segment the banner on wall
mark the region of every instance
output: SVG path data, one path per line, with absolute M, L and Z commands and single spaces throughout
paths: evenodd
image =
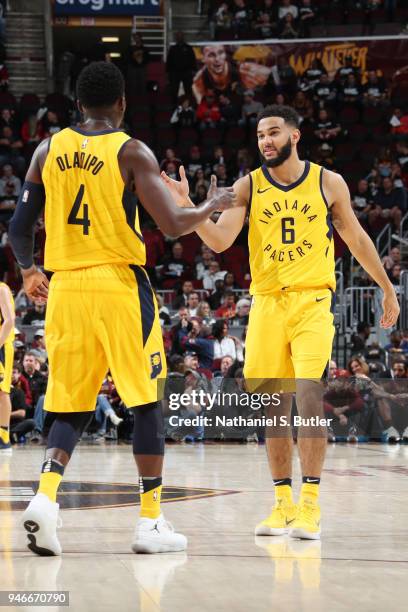
M 55 16 L 94 16 L 131 15 L 146 15 L 150 16 L 159 15 L 160 11 L 160 0 L 54 0 L 54 12 Z
M 311 65 L 314 59 L 320 59 L 330 76 L 334 76 L 337 70 L 343 65 L 347 56 L 352 56 L 354 65 L 360 69 L 364 81 L 365 72 L 370 69 L 380 70 L 388 80 L 392 80 L 397 72 L 408 65 L 408 39 L 389 39 L 387 40 L 360 40 L 347 42 L 341 41 L 275 43 L 234 45 L 226 44 L 196 45 L 194 49 L 198 61 L 201 65 L 194 78 L 193 89 L 196 98 L 199 102 L 207 89 L 214 89 L 217 93 L 226 92 L 231 93 L 238 87 L 246 89 L 254 89 L 265 86 L 276 70 L 277 59 L 284 57 L 300 77 Z

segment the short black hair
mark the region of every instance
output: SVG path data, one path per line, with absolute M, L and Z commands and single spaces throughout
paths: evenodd
M 300 125 L 300 118 L 298 114 L 295 109 L 289 106 L 285 105 L 277 105 L 269 105 L 260 111 L 257 117 L 257 125 L 263 118 L 272 117 L 280 117 L 284 119 L 285 123 L 289 124 L 298 129 Z
M 111 62 L 100 61 L 91 63 L 82 70 L 78 78 L 76 87 L 78 100 L 84 108 L 106 108 L 112 106 L 119 99 L 123 97 L 125 89 L 125 85 L 123 76 L 120 70 Z

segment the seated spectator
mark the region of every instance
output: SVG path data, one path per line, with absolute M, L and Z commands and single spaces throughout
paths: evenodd
M 326 142 L 324 142 L 318 147 L 315 162 L 316 163 L 330 170 L 335 170 L 335 165 L 333 151 L 333 147 Z
M 12 129 L 6 126 L 0 130 L 0 166 L 7 164 L 11 164 L 16 170 L 18 174 L 23 174 L 25 169 L 25 161 L 23 155 L 22 156 L 23 143 L 19 137 L 14 135 Z
M 248 325 L 250 308 L 251 308 L 251 299 L 243 297 L 245 298 L 240 298 L 236 304 L 235 320 L 241 325 Z
M 212 315 L 209 303 L 205 301 L 201 301 L 198 306 L 196 314 L 196 316 L 200 318 L 204 326 L 211 326 L 215 323 L 215 319 Z
M 322 75 L 327 75 L 327 71 L 323 65 L 322 61 L 319 58 L 315 58 L 312 62 L 309 68 L 303 73 L 302 78 L 300 84 L 300 90 L 304 92 L 310 91 L 312 92 L 317 84 L 319 83 Z
M 296 20 L 297 19 L 299 15 L 299 11 L 297 6 L 290 0 L 281 0 L 281 5 L 278 10 L 278 16 L 279 20 L 283 20 L 287 14 L 291 14 L 292 18 Z
M 358 182 L 356 191 L 352 194 L 351 199 L 351 203 L 354 211 L 357 217 L 360 221 L 360 223 L 365 224 L 368 222 L 368 214 L 372 207 L 374 203 L 374 196 L 370 188 L 367 180 L 362 179 Z
M 196 189 L 195 193 L 191 194 L 191 198 L 194 204 L 197 205 L 201 204 L 203 202 L 207 199 L 207 189 L 204 184 L 199 184 Z
M 312 4 L 312 0 L 301 0 L 301 4 L 299 8 L 299 35 L 304 38 L 310 38 L 311 34 L 311 26 L 315 22 L 316 14 L 316 8 Z
M 158 305 L 159 318 L 161 326 L 167 325 L 171 325 L 171 320 L 169 310 L 164 304 L 163 298 L 160 294 L 156 294 L 156 298 Z
M 232 19 L 232 27 L 234 34 L 234 38 L 239 39 L 243 35 L 244 35 L 249 25 L 250 11 L 246 3 L 246 0 L 233 0 L 231 9 L 233 18 Z
M 238 123 L 240 126 L 249 128 L 255 126 L 257 122 L 257 116 L 259 112 L 263 109 L 263 104 L 254 100 L 255 95 L 253 90 L 248 90 L 244 92 L 244 102 L 242 106 L 242 111 L 241 118 Z
M 214 14 L 215 29 L 230 29 L 232 24 L 232 14 L 229 9 L 229 6 L 227 2 L 222 2 Z
M 389 122 L 391 126 L 391 132 L 398 137 L 399 136 L 406 136 L 408 133 L 408 112 L 404 111 L 399 108 L 393 110 L 393 114 Z
M 367 81 L 363 88 L 363 103 L 368 106 L 386 105 L 388 98 L 388 93 L 386 87 L 385 81 L 383 77 L 378 77 L 376 70 L 369 70 L 367 76 Z
M 179 167 L 182 163 L 180 159 L 176 157 L 175 151 L 171 148 L 167 148 L 165 152 L 165 156 L 164 158 L 160 163 L 160 170 L 165 172 L 168 173 L 168 168 L 169 164 L 173 164 L 175 167 L 177 173 L 179 168 Z
M 188 300 L 189 296 L 193 290 L 193 284 L 191 280 L 185 280 L 182 285 L 181 293 L 177 295 L 173 302 L 172 307 L 175 310 L 188 305 Z
M 42 364 L 46 362 L 48 358 L 45 342 L 45 333 L 44 329 L 37 329 L 34 334 L 34 341 L 32 344 L 30 351 L 38 360 Z
M 239 120 L 240 114 L 240 110 L 236 103 L 229 98 L 226 94 L 221 93 L 219 97 L 219 105 L 221 118 L 220 119 L 220 123 L 222 127 L 227 128 L 231 126 L 235 126 Z
M 344 103 L 351 104 L 360 105 L 361 99 L 362 89 L 354 73 L 350 73 L 346 78 L 345 84 L 339 86 L 339 100 Z
M 0 116 L 0 128 L 7 127 L 11 128 L 11 129 L 14 134 L 18 134 L 18 124 L 16 118 L 15 112 L 9 108 L 2 108 Z
M 261 12 L 258 17 L 254 27 L 256 33 L 258 38 L 265 39 L 272 38 L 276 33 L 277 28 L 277 24 L 272 21 L 272 15 L 268 12 Z
M 10 416 L 10 439 L 12 443 L 20 442 L 24 442 L 26 434 L 30 433 L 34 428 L 34 419 L 27 419 L 27 408 L 24 391 L 18 386 L 18 383 L 20 375 L 20 368 L 18 366 L 13 368 L 12 381 L 10 392 L 11 413 Z
M 172 245 L 171 254 L 164 258 L 162 262 L 163 266 L 161 273 L 164 279 L 179 279 L 184 275 L 190 272 L 190 266 L 183 257 L 183 245 L 177 241 Z
M 353 74 L 358 82 L 360 78 L 360 73 L 358 68 L 353 65 L 353 59 L 350 55 L 345 57 L 344 65 L 339 68 L 336 73 L 335 80 L 339 82 L 340 85 L 345 85 L 347 79 L 350 74 Z
M 335 140 L 341 132 L 341 128 L 339 124 L 330 119 L 327 110 L 321 107 L 318 114 L 318 118 L 316 124 L 315 134 L 318 139 L 326 142 L 330 140 Z
M 196 193 L 197 189 L 199 186 L 203 186 L 207 193 L 207 191 L 209 187 L 209 182 L 205 177 L 204 171 L 202 168 L 198 168 L 194 176 L 190 191 L 191 195 L 192 198 L 196 197 Z
M 184 128 L 191 127 L 195 126 L 196 120 L 196 116 L 194 108 L 192 106 L 189 98 L 184 98 L 182 102 L 177 107 L 171 116 L 170 123 L 178 128 Z
M 390 280 L 393 285 L 397 285 L 399 286 L 401 282 L 401 273 L 402 269 L 400 264 L 394 264 L 391 269 L 389 276 Z
M 333 108 L 335 105 L 337 97 L 337 88 L 335 83 L 330 81 L 329 75 L 327 73 L 323 73 L 320 77 L 318 82 L 315 86 L 313 90 L 313 98 L 317 107 L 320 108 L 329 107 Z
M 295 21 L 291 13 L 287 13 L 283 20 L 280 27 L 279 38 L 284 39 L 294 39 L 299 37 L 299 32 L 296 26 Z
M 384 177 L 380 188 L 374 199 L 374 206 L 369 215 L 369 224 L 372 230 L 380 229 L 385 223 L 378 225 L 379 221 L 384 220 L 387 222 L 391 221 L 398 232 L 402 217 L 406 210 L 407 206 L 407 195 L 405 189 L 399 188 L 395 188 L 392 179 L 388 177 Z
M 220 359 L 226 355 L 230 355 L 234 360 L 243 361 L 243 347 L 242 343 L 238 338 L 228 335 L 228 324 L 226 320 L 220 319 L 213 325 L 212 332 L 214 339 L 214 359 Z
M 365 351 L 367 342 L 371 334 L 371 326 L 366 322 L 364 321 L 357 324 L 357 333 L 352 334 L 351 339 L 351 352 L 354 354 L 361 354 Z
M 22 391 L 24 395 L 25 406 L 31 407 L 33 401 L 30 387 L 28 381 L 22 373 L 22 368 L 19 363 L 15 362 L 13 366 L 12 377 L 12 381 L 13 387 Z
M 292 105 L 300 117 L 304 119 L 313 112 L 313 105 L 309 98 L 305 94 L 303 91 L 298 91 L 295 96 Z
M 346 429 L 347 441 L 352 442 L 357 441 L 356 436 L 361 413 L 364 407 L 364 401 L 359 392 L 346 377 L 341 376 L 329 379 L 328 385 L 324 395 L 324 406 L 325 416 L 334 420 L 334 422 L 328 431 L 328 435 L 329 441 L 336 441 L 336 437 L 335 430 L 341 427 Z
M 197 312 L 199 303 L 199 295 L 196 291 L 191 291 L 188 297 L 188 315 L 189 317 L 193 317 L 197 316 Z
M 408 363 L 404 361 L 398 359 L 393 363 L 392 368 L 392 377 L 395 379 L 408 379 Z
M 401 346 L 402 339 L 402 335 L 400 331 L 393 331 L 390 335 L 390 342 L 384 346 L 385 350 L 389 353 L 395 354 L 398 353 L 402 353 L 404 352 L 402 347 Z
M 32 407 L 35 407 L 40 397 L 45 395 L 47 384 L 47 379 L 40 371 L 40 364 L 35 355 L 29 351 L 25 353 L 23 361 L 23 370 L 22 374 L 29 384 L 32 398 Z M 33 415 L 32 410 L 26 414 L 30 419 Z
M 235 279 L 234 273 L 230 272 L 227 272 L 224 277 L 224 289 L 227 290 L 233 290 L 238 288 L 236 284 Z
M 401 253 L 399 247 L 393 247 L 392 249 L 391 247 L 389 254 L 383 257 L 382 262 L 386 271 L 389 272 L 395 264 L 400 264 L 401 262 Z
M 9 196 L 17 197 L 20 193 L 21 189 L 21 181 L 18 177 L 14 175 L 13 168 L 10 164 L 5 164 L 2 169 L 2 175 L 0 179 L 0 197 Z
M 228 290 L 225 291 L 221 306 L 215 311 L 215 317 L 219 318 L 228 319 L 234 319 L 236 311 L 235 298 L 233 291 Z
M 40 326 L 44 327 L 45 316 L 45 312 L 46 308 L 44 304 L 40 303 L 35 303 L 34 306 L 29 309 L 23 319 L 22 324 L 25 325 L 31 325 L 40 327 Z
M 224 292 L 224 279 L 219 279 L 215 281 L 215 288 L 212 294 L 209 296 L 208 301 L 212 310 L 216 310 L 221 304 L 223 298 Z
M 216 392 L 221 389 L 225 382 L 225 380 L 229 375 L 230 370 L 234 363 L 233 359 L 230 355 L 226 355 L 220 359 L 220 370 L 215 372 L 214 373 L 214 377 L 212 382 L 213 390 Z
M 220 265 L 218 261 L 215 260 L 210 262 L 208 271 L 204 273 L 202 278 L 203 284 L 203 288 L 210 292 L 215 290 L 215 284 L 217 280 L 223 280 L 227 271 L 220 271 Z
M 201 255 L 196 258 L 196 263 L 195 267 L 196 273 L 196 278 L 201 281 L 205 272 L 209 270 L 209 265 L 215 258 L 213 251 L 204 243 L 202 243 L 201 248 Z
M 204 169 L 205 163 L 198 145 L 192 145 L 190 149 L 190 153 L 185 166 L 186 173 L 188 176 L 188 178 L 193 178 L 195 172 L 199 169 Z
M 277 63 L 277 70 L 278 78 L 280 83 L 278 89 L 278 93 L 282 93 L 290 98 L 294 96 L 297 90 L 297 78 L 296 73 L 294 69 L 289 63 L 287 59 L 283 56 L 279 56 Z
M 43 135 L 43 138 L 47 138 L 51 136 L 56 133 L 60 132 L 65 126 L 63 122 L 59 118 L 55 111 L 46 109 L 45 117 L 41 118 L 41 127 Z
M 216 99 L 214 91 L 208 90 L 206 94 L 200 103 L 197 108 L 196 115 L 197 119 L 199 123 L 200 130 L 204 130 L 208 128 L 216 128 L 221 118 L 220 108 Z
M 220 163 L 219 165 L 218 163 L 214 169 L 217 180 L 217 186 L 221 188 L 222 187 L 229 187 L 231 184 L 231 180 L 228 175 L 227 172 L 227 168 L 225 164 Z

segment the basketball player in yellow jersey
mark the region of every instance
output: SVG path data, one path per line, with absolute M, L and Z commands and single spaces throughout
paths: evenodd
M 275 105 L 265 108 L 258 117 L 257 131 L 259 151 L 263 162 L 262 166 L 234 183 L 237 205 L 220 215 L 216 223 L 209 219 L 196 230 L 204 242 L 217 253 L 230 247 L 241 230 L 247 213 L 249 217 L 249 253 L 252 282 L 250 290 L 253 298 L 248 327 L 244 373 L 249 389 L 267 389 L 273 381 L 290 391 L 290 379 L 295 379 L 298 414 L 306 419 L 298 431 L 298 445 L 303 481 L 299 505 L 294 504 L 292 496 L 292 436 L 289 427 L 277 427 L 267 436 L 266 445 L 270 467 L 275 486 L 275 505 L 270 516 L 255 528 L 256 535 L 279 535 L 288 532 L 294 537 L 316 539 L 320 538 L 320 511 L 318 501 L 320 478 L 325 454 L 327 431 L 322 421 L 323 411 L 320 380 L 330 357 L 334 332 L 331 303 L 335 285 L 332 222 L 354 256 L 384 291 L 382 325 L 386 329 L 395 324 L 400 311 L 394 289 L 385 272 L 372 242 L 360 225 L 351 209 L 349 189 L 341 176 L 298 157 L 297 144 L 300 138 L 299 117 L 291 107 Z M 191 206 L 188 196 L 188 185 L 183 168 L 181 183 L 161 175 L 180 206 Z M 290 417 L 292 396 L 288 393 L 282 395 L 278 416 Z
M 12 448 L 10 442 L 10 416 L 11 412 L 10 393 L 13 364 L 14 354 L 14 327 L 15 315 L 14 302 L 9 286 L 4 283 L 0 283 L 0 368 L 0 454 L 12 454 Z
M 134 409 L 133 453 L 139 470 L 141 510 L 132 545 L 133 551 L 152 553 L 185 550 L 187 542 L 185 536 L 174 532 L 160 512 L 164 446 L 159 382 L 167 373 L 157 306 L 144 266 L 146 255 L 139 224 L 137 203 L 138 198 L 165 234 L 174 237 L 193 230 L 217 210 L 224 210 L 234 204 L 235 196 L 232 189 L 211 189 L 211 198 L 194 210 L 182 210 L 176 206 L 161 180 L 157 162 L 152 152 L 142 143 L 129 137 L 120 130 L 125 110 L 124 81 L 120 71 L 112 63 L 98 62 L 83 69 L 77 83 L 78 104 L 83 117 L 82 125 L 61 131 L 40 145 L 34 155 L 9 230 L 10 240 L 24 279 L 24 287 L 30 298 L 48 301 L 45 326 L 49 366 L 49 378 L 44 409 L 56 414 L 49 436 L 38 492 L 24 512 L 22 522 L 27 533 L 29 549 L 40 555 L 59 555 L 61 549 L 56 533 L 58 510 L 56 495 L 65 468 L 80 436 L 95 409 L 97 395 L 109 368 L 119 393 L 126 406 Z M 45 203 L 45 268 L 54 272 L 49 287 L 46 276 L 33 265 L 33 227 Z

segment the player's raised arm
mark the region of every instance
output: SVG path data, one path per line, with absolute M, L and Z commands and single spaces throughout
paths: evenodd
M 215 189 L 207 200 L 198 207 L 190 208 L 181 208 L 177 206 L 161 179 L 158 164 L 151 150 L 145 145 L 139 141 L 134 140 L 127 145 L 121 159 L 121 168 L 127 169 L 133 178 L 134 187 L 138 197 L 144 207 L 152 217 L 163 232 L 173 238 L 193 231 L 216 211 L 222 211 L 232 207 L 236 199 L 233 188 Z
M 9 225 L 9 238 L 12 249 L 20 267 L 23 278 L 25 292 L 33 300 L 46 301 L 48 294 L 48 279 L 34 264 L 33 256 L 34 246 L 34 231 L 35 225 L 44 207 L 45 201 L 45 193 L 41 175 L 42 167 L 48 151 L 49 143 L 48 138 L 38 146 L 33 156 L 23 185 L 19 196 L 15 211 Z
M 250 177 L 246 176 L 239 179 L 234 183 L 233 188 L 236 198 L 234 206 L 223 212 L 215 223 L 210 218 L 196 228 L 196 232 L 206 245 L 214 251 L 219 253 L 229 248 L 234 242 L 241 230 L 243 226 L 250 197 Z M 189 187 L 183 165 L 179 169 L 181 180 L 177 181 L 168 177 L 163 171 L 161 174 L 163 181 L 171 193 L 178 206 L 182 207 L 193 208 L 194 204 L 189 197 Z M 212 177 L 212 182 L 207 196 L 211 198 L 216 188 L 216 179 Z
M 358 221 L 351 206 L 349 189 L 343 178 L 338 174 L 325 170 L 323 176 L 323 187 L 327 200 L 331 205 L 333 225 L 343 240 L 348 246 L 350 251 L 356 259 L 382 289 L 384 293 L 383 304 L 383 315 L 381 319 L 381 327 L 388 328 L 392 326 L 397 322 L 400 309 L 394 288 L 386 273 L 373 243 Z

